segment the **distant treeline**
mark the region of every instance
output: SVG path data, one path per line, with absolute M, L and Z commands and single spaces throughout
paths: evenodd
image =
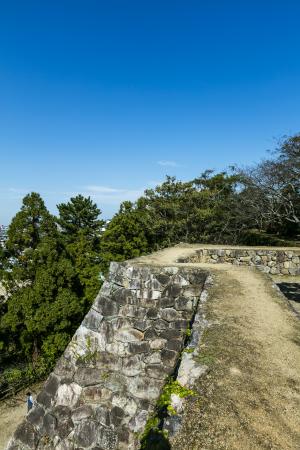
M 100 220 L 101 212 L 92 200 L 79 195 L 58 206 L 59 217 L 51 216 L 38 192 L 29 194 L 23 200 L 22 207 L 10 224 L 4 248 L 0 248 L 0 278 L 5 288 L 8 299 L 0 304 L 0 391 L 15 382 L 40 378 L 48 372 L 64 349 L 89 308 L 101 285 L 100 273 L 106 273 L 110 260 L 120 261 L 142 255 L 161 248 L 183 242 L 259 245 L 291 245 L 299 239 L 300 227 L 300 134 L 283 140 L 272 155 L 255 166 L 247 169 L 235 168 L 219 173 L 208 170 L 193 180 L 185 183 L 167 175 L 165 182 L 153 189 L 148 190 L 134 203 L 126 201 L 121 204 L 119 212 L 112 218 L 106 230 L 102 232 L 104 221 Z

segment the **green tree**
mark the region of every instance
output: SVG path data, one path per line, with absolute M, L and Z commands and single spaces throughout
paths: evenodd
M 34 261 L 34 253 L 38 246 L 45 237 L 53 236 L 57 236 L 57 229 L 54 218 L 49 212 L 39 194 L 34 192 L 24 197 L 21 209 L 14 217 L 8 229 L 8 237 L 6 242 L 4 255 L 2 255 L 2 261 L 3 271 L 2 269 L 3 282 L 9 295 L 19 288 L 20 284 L 24 283 L 29 283 L 34 279 L 36 267 Z
M 149 230 L 149 221 L 150 217 L 146 209 L 141 206 L 137 209 L 136 205 L 129 201 L 125 201 L 121 205 L 118 213 L 112 219 L 102 237 L 101 242 L 101 248 L 102 268 L 105 270 L 110 261 L 121 261 L 139 256 L 147 253 L 151 249 L 148 242 L 150 238 L 146 235 Z
M 79 194 L 78 196 L 71 198 L 69 202 L 57 205 L 59 212 L 59 216 L 57 220 L 66 250 L 77 274 L 79 282 L 79 294 L 85 304 L 88 305 L 92 303 L 101 286 L 100 277 L 100 245 L 101 229 L 105 222 L 99 218 L 101 212 L 90 197 L 86 198 Z
M 4 353 L 9 354 L 16 358 L 25 358 L 30 362 L 36 365 L 42 358 L 51 366 L 59 353 L 63 350 L 83 316 L 85 311 L 83 303 L 79 296 L 80 292 L 78 277 L 61 241 L 54 218 L 48 211 L 38 193 L 31 193 L 24 198 L 21 209 L 13 219 L 9 228 L 5 254 L 3 261 L 2 277 L 8 296 L 5 306 L 5 310 L 0 322 L 0 335 L 5 337 L 2 345 Z
M 57 207 L 59 211 L 59 217 L 57 221 L 67 242 L 74 242 L 80 233 L 82 234 L 95 245 L 98 245 L 101 229 L 105 222 L 99 218 L 101 211 L 91 199 L 90 197 L 85 197 L 79 194 L 75 197 L 72 197 L 69 202 L 58 204 Z
M 1 328 L 12 334 L 10 346 L 13 351 L 25 356 L 30 361 L 35 364 L 42 355 L 49 364 L 53 364 L 56 358 L 65 348 L 85 312 L 84 306 L 77 294 L 77 286 L 78 282 L 77 275 L 70 260 L 66 256 L 57 238 L 50 237 L 44 237 L 33 253 L 32 264 L 35 269 L 35 276 L 18 287 L 9 297 L 7 303 L 7 311 L 3 316 L 1 322 Z

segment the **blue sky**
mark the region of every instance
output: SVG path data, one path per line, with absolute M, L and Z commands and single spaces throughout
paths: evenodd
M 107 219 L 117 210 L 121 200 L 137 198 L 146 188 L 161 182 L 167 174 L 186 180 L 195 177 L 208 168 L 220 170 L 233 163 L 248 165 L 265 156 L 266 150 L 274 148 L 279 137 L 300 131 L 300 33 L 299 29 L 300 3 L 296 1 L 191 1 L 71 0 L 11 1 L 0 3 L 0 223 L 7 224 L 20 207 L 22 197 L 32 190 L 40 192 L 50 210 L 55 213 L 55 205 L 78 193 L 92 196 L 102 210 Z

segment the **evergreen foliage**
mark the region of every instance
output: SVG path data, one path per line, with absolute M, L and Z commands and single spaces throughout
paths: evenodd
M 9 366 L 11 361 L 28 367 L 19 373 L 35 372 L 41 376 L 51 368 L 68 343 L 83 318 L 100 287 L 99 272 L 99 233 L 103 222 L 98 220 L 99 210 L 91 201 L 80 196 L 71 199 L 69 203 L 59 205 L 60 217 L 56 220 L 46 208 L 39 194 L 31 193 L 24 198 L 22 207 L 13 219 L 8 230 L 8 238 L 1 256 L 1 278 L 9 299 L 2 305 L 2 315 L 0 321 L 0 361 Z
M 56 205 L 59 211 L 59 215 L 57 221 L 66 250 L 76 272 L 82 290 L 81 294 L 83 303 L 90 306 L 99 290 L 101 285 L 100 280 L 100 241 L 101 229 L 105 222 L 99 219 L 101 212 L 93 202 L 90 197 L 86 198 L 79 194 L 78 196 L 71 198 L 69 202 Z

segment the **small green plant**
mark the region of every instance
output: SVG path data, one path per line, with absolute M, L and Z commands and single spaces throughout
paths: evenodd
M 170 450 L 170 445 L 168 439 L 168 435 L 167 431 L 161 430 L 159 427 L 160 421 L 158 417 L 153 416 L 148 419 L 144 431 L 140 437 L 141 446 L 141 450 Z
M 77 363 L 82 364 L 86 364 L 91 363 L 95 364 L 96 363 L 97 355 L 98 354 L 97 350 L 92 350 L 92 346 L 91 337 L 89 336 L 87 336 L 86 341 L 86 350 L 84 355 L 79 355 L 74 349 L 73 351 L 77 359 Z
M 164 387 L 162 393 L 159 398 L 157 403 L 158 407 L 166 407 L 169 413 L 172 414 L 176 414 L 176 412 L 172 406 L 171 405 L 171 395 L 174 394 L 178 395 L 180 398 L 184 398 L 188 396 L 192 396 L 196 395 L 195 392 L 181 385 L 177 380 L 172 380 L 174 379 L 170 378 Z
M 190 327 L 188 327 L 185 332 L 185 336 L 188 337 L 190 337 L 192 333 L 192 331 Z
M 187 348 L 183 349 L 183 353 L 193 353 L 195 349 L 194 347 L 189 347 L 191 348 Z
M 107 380 L 109 377 L 109 373 L 107 370 L 105 373 L 104 371 L 101 375 L 101 379 L 103 380 Z

